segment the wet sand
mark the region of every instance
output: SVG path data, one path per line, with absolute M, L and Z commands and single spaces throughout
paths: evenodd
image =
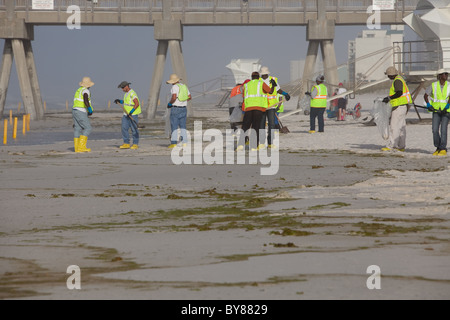
M 261 164 L 211 164 L 173 165 L 162 119 L 142 121 L 140 150 L 120 150 L 120 113 L 96 113 L 92 120 L 94 130 L 87 143 L 91 153 L 74 153 L 71 138 L 58 140 L 56 136 L 71 137 L 70 114 L 51 114 L 43 121 L 32 122 L 30 132 L 41 144 L 12 144 L 0 147 L 0 209 L 2 213 L 0 263 L 1 299 L 200 299 L 449 299 L 450 292 L 449 192 L 449 162 L 447 157 L 433 157 L 430 121 L 417 122 L 414 114 L 409 114 L 407 152 L 382 153 L 383 142 L 375 127 L 364 125 L 362 119 L 339 122 L 327 119 L 325 134 L 308 135 L 308 117 L 302 114 L 283 120 L 292 133 L 279 136 L 280 171 L 274 176 L 260 174 Z M 202 120 L 204 128 L 226 129 L 228 110 L 210 107 L 189 121 L 188 130 L 195 120 Z M 68 290 L 66 282 L 70 275 L 66 271 L 71 264 L 81 268 L 81 290 Z M 368 289 L 367 282 L 372 273 L 366 270 L 371 265 L 379 266 L 381 274 L 381 289 Z

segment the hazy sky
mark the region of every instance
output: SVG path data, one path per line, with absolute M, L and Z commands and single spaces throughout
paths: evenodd
M 146 105 L 154 66 L 157 44 L 153 34 L 153 27 L 119 27 L 81 26 L 81 30 L 70 30 L 63 26 L 34 26 L 35 39 L 32 43 L 35 58 L 42 97 L 47 103 L 48 108 L 65 108 L 66 99 L 71 103 L 78 84 L 84 76 L 90 76 L 95 83 L 92 92 L 94 107 L 106 107 L 108 101 L 123 97 L 123 92 L 116 87 L 123 79 L 131 82 L 141 101 Z M 268 66 L 272 74 L 278 76 L 281 84 L 290 82 L 290 61 L 305 59 L 308 43 L 306 39 L 306 27 L 266 27 L 262 26 L 250 27 L 189 27 L 184 27 L 184 37 L 182 48 L 190 86 L 225 75 L 232 75 L 226 66 L 233 59 L 245 59 L 260 58 L 263 65 Z M 354 39 L 366 26 L 351 27 L 336 27 L 335 47 L 338 64 L 347 61 L 348 41 Z M 16 106 L 21 99 L 18 81 L 14 63 L 7 98 L 7 106 Z M 165 82 L 173 71 L 170 62 L 170 52 L 168 52 L 165 69 L 164 81 L 161 92 L 161 102 L 166 104 L 166 96 L 170 88 Z M 1 43 L 3 49 L 3 39 Z

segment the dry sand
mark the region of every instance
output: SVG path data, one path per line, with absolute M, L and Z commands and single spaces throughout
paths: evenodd
M 94 129 L 88 142 L 92 153 L 74 154 L 70 113 L 50 113 L 44 121 L 33 121 L 26 137 L 19 136 L 16 142 L 0 147 L 0 209 L 2 216 L 0 235 L 0 297 L 4 299 L 187 299 L 446 299 L 450 298 L 449 162 L 447 157 L 434 157 L 429 115 L 421 112 L 422 122 L 412 110 L 408 116 L 406 152 L 382 153 L 384 142 L 375 126 L 364 125 L 362 119 L 370 115 L 365 107 L 361 119 L 338 122 L 327 118 L 324 134 L 308 134 L 309 118 L 301 113 L 283 120 L 292 133 L 280 135 L 280 169 L 275 176 L 261 176 L 261 164 L 249 165 L 173 165 L 160 114 L 155 121 L 142 120 L 140 150 L 120 150 L 120 113 L 98 112 L 91 118 Z M 203 128 L 229 128 L 227 108 L 203 107 L 190 119 L 188 129 L 192 129 L 192 120 L 203 120 Z M 66 285 L 70 264 L 81 268 L 81 290 L 69 290 Z M 381 273 L 381 289 L 368 289 L 366 282 L 371 275 L 366 269 L 372 265 L 379 266 Z

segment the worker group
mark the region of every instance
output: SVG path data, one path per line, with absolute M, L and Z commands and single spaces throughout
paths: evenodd
M 238 111 L 239 121 L 232 122 L 232 128 L 237 130 L 237 123 L 242 124 L 242 129 L 244 133 L 239 136 L 236 152 L 244 151 L 246 143 L 252 151 L 259 150 L 265 148 L 267 139 L 267 148 L 275 148 L 274 139 L 274 133 L 281 128 L 281 123 L 278 117 L 279 113 L 284 111 L 283 101 L 290 101 L 290 95 L 281 89 L 277 77 L 271 76 L 268 67 L 263 67 L 258 71 L 252 72 L 251 77 L 242 83 L 238 83 L 232 90 L 230 96 L 230 116 L 233 111 Z M 414 103 L 405 80 L 394 67 L 388 67 L 385 73 L 392 82 L 389 93 L 382 101 L 391 111 L 389 123 L 389 137 L 387 145 L 380 150 L 384 151 L 405 151 L 406 145 L 406 117 L 409 107 Z M 450 115 L 450 87 L 448 83 L 448 72 L 441 68 L 437 73 L 437 81 L 427 88 L 424 98 L 427 110 L 432 113 L 432 126 L 433 142 L 436 149 L 433 153 L 434 156 L 445 156 L 447 152 L 447 132 Z M 170 101 L 167 106 L 170 110 L 170 120 L 171 132 L 169 148 L 187 145 L 186 123 L 188 102 L 192 99 L 189 89 L 176 74 L 171 74 L 166 83 L 172 85 Z M 88 77 L 84 77 L 80 83 L 74 97 L 72 113 L 74 132 L 74 149 L 76 153 L 92 151 L 86 146 L 88 137 L 92 130 L 89 118 L 93 113 L 90 89 L 95 83 Z M 118 86 L 124 93 L 123 99 L 117 99 L 113 102 L 121 105 L 124 111 L 121 123 L 121 129 L 123 144 L 118 148 L 135 150 L 139 148 L 139 116 L 142 112 L 139 99 L 135 91 L 130 88 L 131 83 L 123 80 Z M 324 75 L 318 75 L 311 90 L 304 93 L 310 98 L 310 134 L 316 133 L 316 118 L 318 126 L 318 133 L 324 133 L 324 114 L 327 107 L 328 92 Z M 342 93 L 346 92 L 341 83 L 336 94 L 340 94 L 337 121 L 343 120 L 345 115 L 346 97 L 342 97 Z M 255 138 L 250 139 L 252 134 Z M 267 124 L 267 134 L 265 129 Z

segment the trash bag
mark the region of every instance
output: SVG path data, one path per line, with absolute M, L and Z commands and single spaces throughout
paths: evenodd
M 304 95 L 299 101 L 298 104 L 300 109 L 303 110 L 303 111 L 305 115 L 309 115 L 310 111 L 310 100 L 311 100 L 309 96 L 308 95 Z
M 242 111 L 240 106 L 238 105 L 237 107 L 236 105 L 233 111 L 230 115 L 229 117 L 229 121 L 232 123 L 238 123 L 243 121 L 243 118 L 244 114 Z
M 389 137 L 389 129 L 390 119 L 392 108 L 389 103 L 382 103 L 383 98 L 378 98 L 374 100 L 373 110 L 372 108 L 371 114 L 383 139 L 388 141 Z

